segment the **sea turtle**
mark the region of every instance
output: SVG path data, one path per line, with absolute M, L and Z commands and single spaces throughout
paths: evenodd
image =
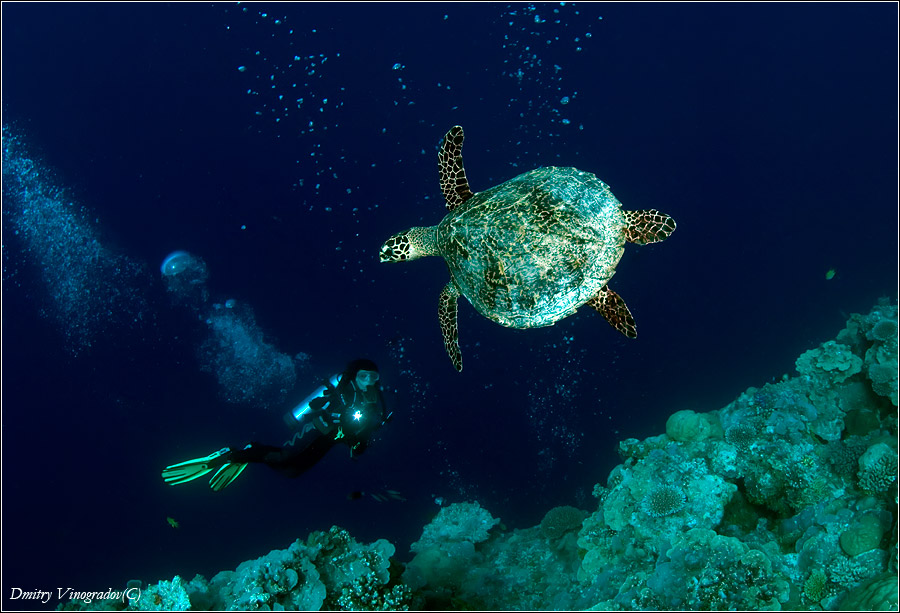
M 613 327 L 631 339 L 637 337 L 634 320 L 624 301 L 607 286 L 628 242 L 643 244 L 662 241 L 677 227 L 672 217 L 654 210 L 624 211 L 607 186 L 594 175 L 574 168 L 544 167 L 532 170 L 477 194 L 469 189 L 461 153 L 464 137 L 462 126 L 453 126 L 443 138 L 438 152 L 440 184 L 449 212 L 436 227 L 416 227 L 387 239 L 380 249 L 380 262 L 406 261 L 433 254 L 444 257 L 451 279 L 439 294 L 439 320 L 446 349 L 457 372 L 463 368 L 458 341 L 457 300 L 462 293 L 480 314 L 502 325 L 522 329 L 552 325 L 586 303 L 604 316 Z

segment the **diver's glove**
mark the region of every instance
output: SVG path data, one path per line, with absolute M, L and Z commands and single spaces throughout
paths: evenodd
M 309 406 L 311 411 L 314 412 L 322 411 L 324 406 L 328 401 L 328 396 L 330 396 L 331 392 L 328 388 L 323 393 L 323 395 L 317 397 L 310 401 L 308 406 Z
M 241 463 L 258 462 L 262 462 L 265 455 L 268 451 L 268 447 L 257 442 L 250 442 L 241 449 L 232 451 L 228 457 L 228 461 L 233 462 Z
M 339 412 L 344 406 L 343 399 L 336 389 L 331 387 L 326 387 L 321 396 L 315 398 L 309 402 L 310 408 L 314 411 L 318 411 Z

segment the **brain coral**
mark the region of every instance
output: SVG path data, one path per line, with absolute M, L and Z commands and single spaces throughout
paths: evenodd
M 551 509 L 545 515 L 540 525 L 541 533 L 547 538 L 553 540 L 561 537 L 568 532 L 580 528 L 587 513 L 575 507 L 569 506 L 559 506 Z
M 668 418 L 666 425 L 666 433 L 670 439 L 681 442 L 698 441 L 704 440 L 712 435 L 714 430 L 708 418 L 703 415 L 690 410 L 682 410 L 674 413 Z
M 867 336 L 871 339 L 887 343 L 897 343 L 898 335 L 898 324 L 896 320 L 886 318 L 879 321 L 875 324 Z
M 898 602 L 897 576 L 895 572 L 888 571 L 869 580 L 850 591 L 847 595 L 837 606 L 837 610 L 882 610 L 886 611 L 897 610 Z
M 878 518 L 870 514 L 862 517 L 859 522 L 841 534 L 840 539 L 841 548 L 852 557 L 871 550 L 877 548 L 884 534 L 884 529 Z

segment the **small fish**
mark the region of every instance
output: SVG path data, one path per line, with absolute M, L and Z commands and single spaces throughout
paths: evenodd
M 385 489 L 377 493 L 368 493 L 364 491 L 356 491 L 350 492 L 347 496 L 347 500 L 357 500 L 367 496 L 376 501 L 377 502 L 385 502 L 393 500 L 400 501 L 406 501 L 407 499 L 398 491 L 389 489 Z
M 179 522 L 174 519 L 171 517 L 167 517 L 166 519 L 169 525 L 176 529 L 179 528 Z
M 825 278 L 826 280 L 830 280 L 834 278 L 836 273 L 835 268 L 834 270 L 833 268 L 828 270 L 825 274 Z

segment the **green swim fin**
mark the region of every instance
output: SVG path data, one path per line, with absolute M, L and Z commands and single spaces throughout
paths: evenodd
M 219 491 L 225 488 L 239 476 L 248 465 L 245 463 L 226 463 L 218 470 L 210 480 L 210 486 L 213 491 Z
M 230 447 L 225 447 L 205 457 L 199 458 L 168 466 L 162 472 L 162 476 L 166 482 L 172 485 L 176 485 L 197 479 L 218 468 L 228 459 L 223 456 L 231 452 Z

